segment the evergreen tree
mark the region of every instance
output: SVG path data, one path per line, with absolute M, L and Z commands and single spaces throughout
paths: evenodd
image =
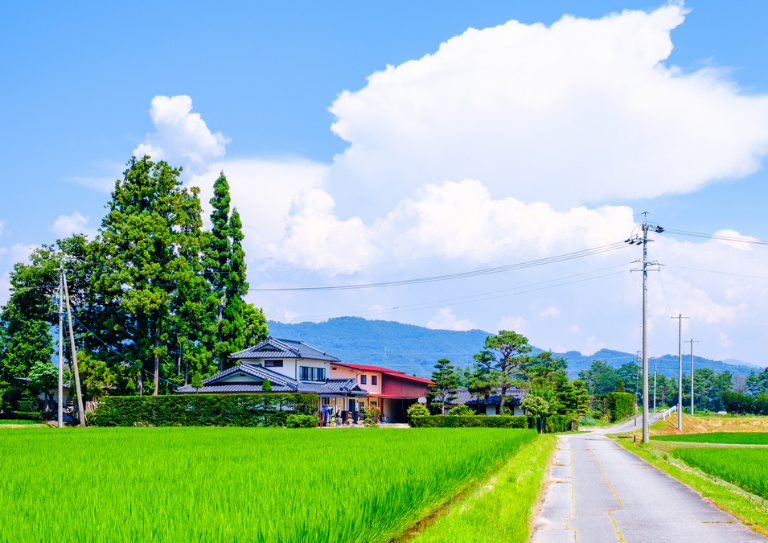
M 147 155 L 140 159 L 132 157 L 124 174 L 124 179 L 117 182 L 101 226 L 101 243 L 99 247 L 99 263 L 104 271 L 97 281 L 99 290 L 120 300 L 120 306 L 125 312 L 122 324 L 132 341 L 132 351 L 138 383 L 138 394 L 144 393 L 144 374 L 146 361 L 151 360 L 150 371 L 153 377 L 153 394 L 158 395 L 160 384 L 160 359 L 168 354 L 167 342 L 171 324 L 170 319 L 172 295 L 177 275 L 184 266 L 176 250 L 183 239 L 178 230 L 184 225 L 185 216 L 181 211 L 191 196 L 179 178 L 181 170 L 171 167 L 163 161 L 154 164 Z
M 211 348 L 220 370 L 230 366 L 229 355 L 266 338 L 266 320 L 261 310 L 245 302 L 244 298 L 248 291 L 246 275 L 245 253 L 241 244 L 244 238 L 240 216 L 235 208 L 230 214 L 230 201 L 229 186 L 223 171 L 214 184 L 214 196 L 210 202 L 213 207 L 211 215 L 212 229 L 209 235 L 209 242 L 205 251 L 205 272 L 212 289 L 212 301 L 216 322 L 216 339 Z
M 621 378 L 620 377 L 617 381 L 615 388 L 615 392 L 625 392 L 625 389 L 624 384 Z
M 224 317 L 224 307 L 230 267 L 229 214 L 231 201 L 228 182 L 222 171 L 214 183 L 214 194 L 210 201 L 213 208 L 210 216 L 212 228 L 209 234 L 204 256 L 205 275 L 210 285 L 211 291 L 210 303 L 217 330 L 215 341 L 209 347 L 217 362 L 219 370 L 223 369 L 226 347 L 222 339 L 222 321 Z
M 456 398 L 455 394 L 458 383 L 458 377 L 455 372 L 455 367 L 450 364 L 450 360 L 444 358 L 438 360 L 434 367 L 435 368 L 430 379 L 435 383 L 429 387 L 431 391 L 429 395 L 432 401 L 439 400 L 441 407 L 441 413 L 445 415 L 445 404 Z

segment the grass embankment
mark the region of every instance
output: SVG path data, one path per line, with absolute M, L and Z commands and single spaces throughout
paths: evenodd
M 43 423 L 39 421 L 26 420 L 16 419 L 0 419 L 0 428 L 8 428 L 31 427 L 41 427 L 41 428 L 50 426 L 46 423 Z
M 689 448 L 673 448 L 671 455 L 704 472 L 726 481 L 768 500 L 768 450 L 762 449 L 738 448 L 709 448 L 703 447 Z
M 396 432 L 375 430 L 333 431 L 242 428 L 75 428 L 52 431 L 22 430 L 0 433 L 0 511 L 13 522 L 0 523 L 0 542 L 57 541 L 62 538 L 82 542 L 136 541 L 153 542 L 224 541 L 273 542 L 386 542 L 399 535 L 477 481 L 485 479 L 518 450 L 538 437 L 534 431 L 499 429 L 431 429 Z M 44 496 L 58 492 L 67 498 L 53 502 Z
M 768 432 L 711 432 L 713 433 L 691 434 L 678 434 L 655 436 L 650 437 L 654 441 L 661 441 L 683 443 L 724 444 L 757 445 L 768 445 Z
M 434 522 L 421 529 L 419 534 L 406 540 L 415 543 L 429 543 L 448 542 L 452 543 L 511 542 L 524 542 L 528 540 L 530 523 L 533 510 L 542 489 L 548 460 L 555 449 L 557 438 L 553 435 L 541 435 L 536 440 L 520 449 L 511 459 L 486 482 L 467 494 L 435 518 Z
M 683 428 L 681 433 L 677 428 L 677 414 L 675 412 L 665 420 L 659 421 L 650 426 L 652 435 L 673 435 L 716 432 L 768 432 L 768 417 L 747 415 L 743 416 L 723 415 L 692 416 L 687 414 L 683 414 Z

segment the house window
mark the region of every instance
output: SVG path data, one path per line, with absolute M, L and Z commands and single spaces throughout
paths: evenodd
M 283 367 L 283 360 L 266 360 L 265 363 L 265 367 Z
M 377 376 L 373 375 L 375 376 L 371 376 L 371 384 L 373 385 L 377 385 Z
M 300 380 L 305 381 L 325 381 L 325 368 L 303 367 L 303 365 L 300 369 Z
M 364 384 L 363 385 L 367 384 L 367 379 L 366 375 L 361 375 L 360 378 L 360 384 Z

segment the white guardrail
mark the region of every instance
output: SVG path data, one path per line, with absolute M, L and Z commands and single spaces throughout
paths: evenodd
M 674 405 L 674 406 L 667 410 L 662 413 L 662 418 L 665 420 L 667 416 L 671 415 L 672 413 L 677 411 L 677 405 Z

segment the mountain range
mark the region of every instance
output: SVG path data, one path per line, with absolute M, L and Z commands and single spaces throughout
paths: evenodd
M 289 324 L 273 321 L 268 321 L 269 333 L 272 337 L 298 339 L 339 358 L 344 362 L 387 367 L 422 377 L 429 377 L 435 362 L 441 358 L 448 358 L 458 367 L 472 366 L 472 356 L 482 348 L 486 336 L 491 334 L 481 330 L 457 331 L 432 329 L 398 322 L 379 320 L 369 320 L 357 317 L 340 317 L 321 322 L 308 322 Z M 568 373 L 574 378 L 579 371 L 587 368 L 594 360 L 602 360 L 614 367 L 637 360 L 636 354 L 606 349 L 601 349 L 593 354 L 585 355 L 577 351 L 553 354 L 564 357 L 568 362 Z M 759 367 L 736 360 L 717 361 L 694 355 L 694 367 L 708 367 L 719 373 L 726 370 L 736 375 L 745 375 Z M 665 355 L 649 359 L 649 368 L 669 376 L 678 375 L 678 355 Z M 690 356 L 683 355 L 683 373 L 690 373 Z M 541 348 L 533 347 L 533 354 L 543 352 Z

